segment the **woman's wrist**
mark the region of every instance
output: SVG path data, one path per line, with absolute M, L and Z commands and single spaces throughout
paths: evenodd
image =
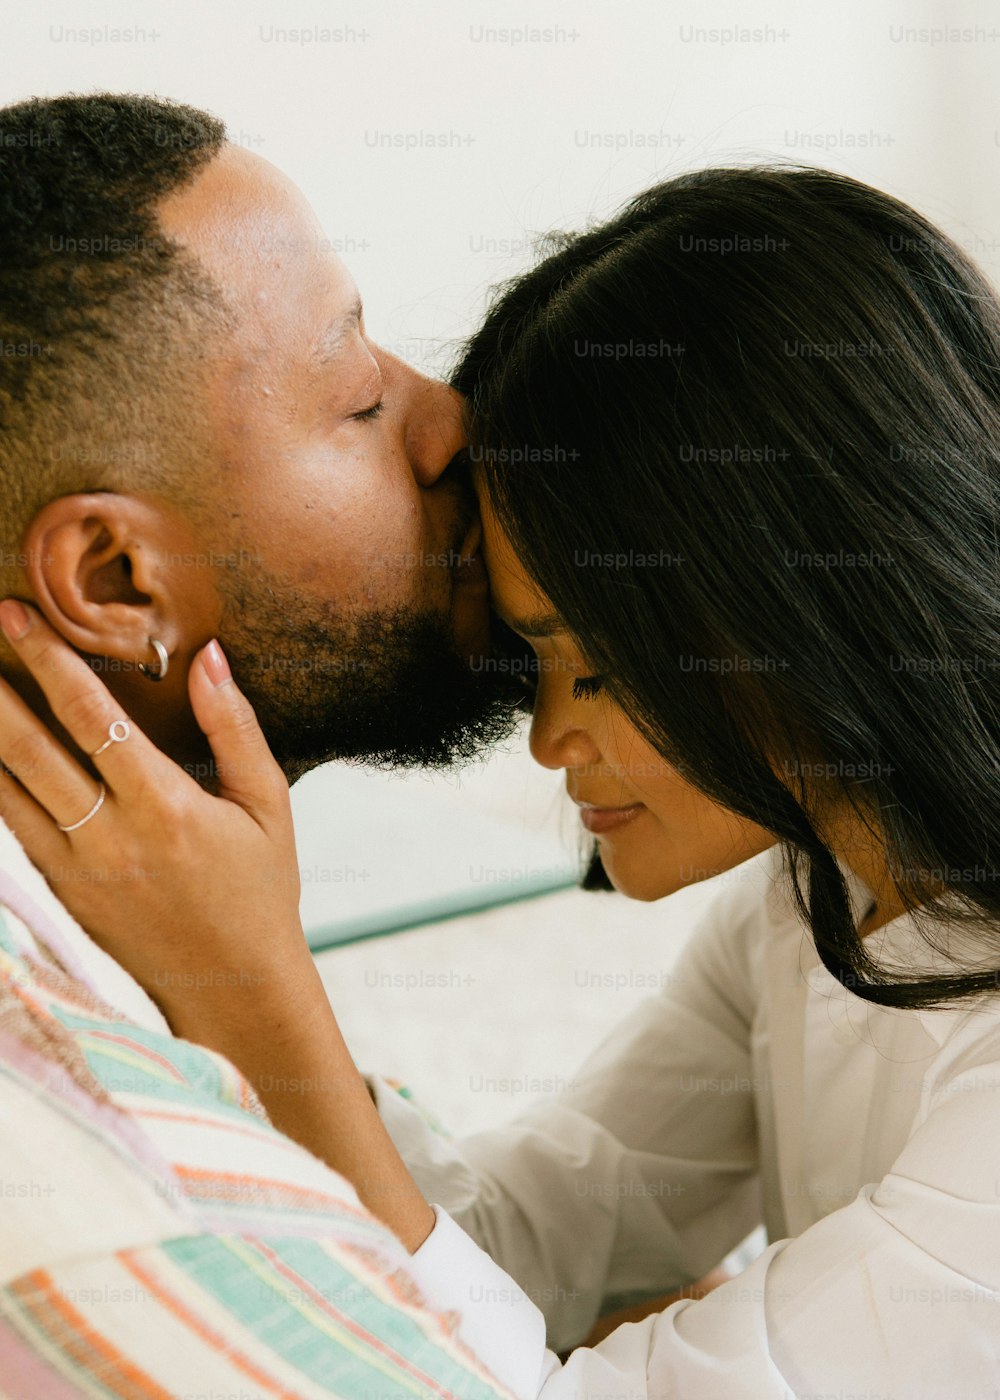
M 244 1037 L 250 1042 L 285 1025 L 290 1017 L 330 1007 L 311 953 L 299 926 L 298 931 L 268 936 L 263 956 L 244 957 L 221 964 L 217 961 L 188 965 L 181 971 L 164 970 L 154 975 L 153 985 L 146 988 L 166 1018 L 175 1035 L 221 1050 L 213 1041 L 225 1039 L 239 1045 Z
M 223 985 L 172 998 L 163 1011 L 176 1034 L 216 1050 L 235 1064 L 258 1095 L 274 1126 L 300 1143 L 351 1182 L 363 1204 L 395 1232 L 410 1254 L 416 1251 L 435 1227 L 435 1215 L 407 1170 L 382 1123 L 369 1090 L 346 1046 L 314 961 L 302 937 L 282 962 L 270 959 L 239 985 L 226 976 Z M 288 939 L 275 941 L 278 948 L 290 949 Z

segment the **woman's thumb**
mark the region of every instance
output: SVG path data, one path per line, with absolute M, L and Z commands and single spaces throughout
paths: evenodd
M 287 783 L 271 753 L 252 707 L 233 680 L 228 662 L 218 642 L 214 639 L 196 654 L 189 671 L 189 692 L 194 715 L 212 750 L 219 779 L 218 795 L 238 803 L 254 816 L 272 807 L 276 796 L 287 797 Z

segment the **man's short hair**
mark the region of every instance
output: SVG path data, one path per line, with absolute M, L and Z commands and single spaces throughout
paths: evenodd
M 225 320 L 220 294 L 197 262 L 164 237 L 157 224 L 156 203 L 194 177 L 222 148 L 226 129 L 218 119 L 194 108 L 147 96 L 102 94 L 33 99 L 0 109 L 0 489 L 3 495 L 0 578 L 14 559 L 26 526 L 46 501 L 81 490 L 165 488 L 186 469 L 181 458 L 193 450 L 170 426 L 184 406 L 185 387 L 206 345 L 206 329 Z

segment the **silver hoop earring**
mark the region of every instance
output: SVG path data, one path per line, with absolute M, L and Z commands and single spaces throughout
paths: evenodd
M 138 663 L 138 670 L 150 680 L 154 682 L 160 682 L 165 678 L 169 665 L 169 656 L 165 647 L 158 639 L 150 637 L 149 641 L 156 654 L 159 669 L 153 670 L 144 663 Z

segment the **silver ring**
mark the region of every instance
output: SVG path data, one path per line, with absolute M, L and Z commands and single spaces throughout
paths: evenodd
M 145 663 L 139 663 L 137 669 L 150 680 L 156 682 L 162 681 L 167 674 L 169 663 L 169 655 L 163 643 L 157 639 L 150 637 L 149 641 L 157 657 L 158 669 L 154 671 Z
M 125 742 L 130 737 L 131 727 L 127 720 L 118 719 L 109 724 L 108 737 L 90 756 L 95 758 L 105 752 L 112 744 Z
M 57 824 L 59 830 L 63 832 L 71 832 L 80 828 L 96 815 L 104 803 L 107 790 L 102 780 L 96 802 L 83 818 L 72 824 L 64 826 Z

